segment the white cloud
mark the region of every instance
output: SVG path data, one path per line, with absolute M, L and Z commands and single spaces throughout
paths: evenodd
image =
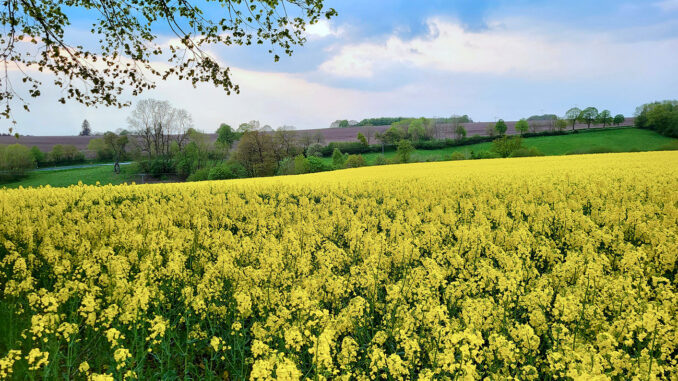
M 306 33 L 309 39 L 324 38 L 330 36 L 336 37 L 343 34 L 343 29 L 333 27 L 328 20 L 323 19 L 312 25 L 308 25 L 306 28 Z
M 620 42 L 608 35 L 563 30 L 561 26 L 554 24 L 547 26 L 541 25 L 537 26 L 529 20 L 512 19 L 490 23 L 486 30 L 476 31 L 465 30 L 460 24 L 432 17 L 428 22 L 429 31 L 427 35 L 407 40 L 393 35 L 382 43 L 366 43 L 345 45 L 338 49 L 338 53 L 320 65 L 321 71 L 340 77 L 369 78 L 391 65 L 402 65 L 413 68 L 461 73 L 482 73 L 523 77 L 565 78 L 594 76 L 601 72 L 632 70 L 636 66 L 642 67 L 647 63 L 638 61 L 647 57 L 629 56 L 628 52 L 641 51 L 665 52 L 663 58 L 676 62 L 678 58 L 670 52 L 678 50 L 678 39 L 659 41 L 648 41 L 641 44 Z

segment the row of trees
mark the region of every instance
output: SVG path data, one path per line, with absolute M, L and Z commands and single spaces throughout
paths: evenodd
M 0 145 L 0 182 L 12 181 L 25 176 L 28 170 L 35 168 L 36 164 L 36 161 L 30 149 L 24 145 L 18 144 L 14 144 L 10 145 Z
M 26 176 L 29 171 L 39 166 L 74 164 L 85 162 L 85 155 L 72 145 L 55 144 L 50 152 L 43 152 L 36 146 L 29 148 L 21 144 L 13 144 L 11 145 L 0 145 L 0 180 L 5 181 L 12 181 Z
M 565 118 L 572 126 L 573 131 L 577 122 L 586 124 L 589 129 L 593 123 L 598 124 L 602 124 L 604 128 L 609 125 L 619 125 L 625 121 L 624 115 L 620 114 L 613 116 L 609 110 L 604 110 L 599 112 L 597 108 L 593 107 L 588 107 L 582 110 L 577 107 L 573 107 L 566 112 Z
M 408 140 L 412 142 L 417 142 L 435 139 L 440 139 L 444 136 L 454 135 L 457 140 L 466 137 L 467 132 L 461 123 L 468 123 L 469 117 L 465 115 L 462 117 L 452 117 L 448 119 L 449 123 L 441 124 L 439 120 L 426 118 L 414 118 L 402 119 L 391 124 L 390 128 L 383 132 L 374 134 L 375 138 L 382 144 L 382 148 L 386 145 L 394 145 L 403 140 Z M 358 140 L 362 141 L 359 133 Z

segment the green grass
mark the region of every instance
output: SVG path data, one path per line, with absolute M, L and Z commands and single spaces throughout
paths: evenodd
M 129 165 L 121 165 L 121 174 L 115 174 L 113 170 L 113 166 L 103 166 L 87 168 L 47 171 L 35 171 L 30 173 L 29 176 L 18 181 L 4 184 L 0 184 L 0 188 L 5 187 L 9 188 L 28 187 L 37 187 L 43 185 L 49 185 L 53 187 L 65 187 L 76 184 L 80 181 L 84 184 L 93 185 L 98 181 L 101 185 L 112 184 L 130 183 L 135 180 L 133 175 L 138 171 L 135 164 Z
M 581 131 L 575 134 L 527 138 L 523 140 L 523 145 L 527 147 L 535 146 L 546 155 L 561 155 L 574 152 L 596 151 L 601 149 L 620 152 L 656 150 L 668 144 L 678 144 L 678 140 L 663 136 L 653 131 L 630 128 L 611 128 L 606 130 Z M 64 187 L 76 184 L 80 181 L 85 184 L 115 184 L 130 183 L 138 179 L 133 175 L 139 171 L 136 165 L 122 165 L 120 174 L 116 175 L 111 166 L 39 172 L 33 172 L 26 178 L 12 183 L 0 184 L 0 188 L 4 187 L 11 188 L 47 185 L 54 187 Z M 412 155 L 412 161 L 425 161 L 442 160 L 445 156 L 455 152 L 461 152 L 466 153 L 487 151 L 491 149 L 493 143 L 481 143 L 466 146 L 452 147 L 436 150 L 417 150 Z M 363 155 L 368 164 L 373 164 L 379 153 L 371 153 Z M 396 156 L 394 151 L 384 153 L 387 159 Z M 328 164 L 332 163 L 331 156 L 321 159 Z
M 579 133 L 564 135 L 548 136 L 527 138 L 523 139 L 523 146 L 528 147 L 536 147 L 546 155 L 562 155 L 570 153 L 583 152 L 599 149 L 621 152 L 644 151 L 650 151 L 659 149 L 663 146 L 678 140 L 661 135 L 653 131 L 633 128 L 612 128 L 608 130 L 597 129 L 592 131 L 579 130 Z M 456 152 L 466 153 L 487 151 L 491 149 L 492 143 L 484 143 L 433 150 L 416 150 L 412 155 L 412 161 L 442 160 L 444 156 Z M 368 164 L 372 164 L 379 153 L 362 154 Z M 395 156 L 396 152 L 392 151 L 384 154 L 387 159 Z M 322 158 L 328 164 L 332 163 L 331 157 Z

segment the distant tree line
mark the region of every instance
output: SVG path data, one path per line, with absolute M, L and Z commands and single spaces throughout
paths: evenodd
M 10 145 L 0 145 L 0 181 L 11 181 L 19 179 L 26 176 L 29 171 L 38 167 L 54 166 L 85 163 L 85 155 L 73 145 L 67 145 L 57 144 L 52 147 L 51 151 L 47 152 L 43 152 L 36 146 L 28 147 L 21 144 L 14 144 Z
M 573 131 L 577 122 L 586 124 L 589 129 L 593 123 L 605 126 L 612 125 L 620 126 L 625 120 L 624 115 L 620 114 L 613 116 L 609 110 L 604 110 L 599 112 L 597 108 L 591 106 L 582 110 L 577 107 L 572 107 L 566 112 L 564 118 L 571 124 Z

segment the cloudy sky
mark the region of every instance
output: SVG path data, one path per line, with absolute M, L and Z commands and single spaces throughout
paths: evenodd
M 300 129 L 327 127 L 334 120 L 386 116 L 448 116 L 452 114 L 467 114 L 477 121 L 502 119 L 513 120 L 534 114 L 553 113 L 561 115 L 571 106 L 592 106 L 631 116 L 639 104 L 655 100 L 678 98 L 678 0 L 630 1 L 595 0 L 521 0 L 503 1 L 481 0 L 325 0 L 340 13 L 329 22 L 324 21 L 309 28 L 308 42 L 291 57 L 284 56 L 276 64 L 265 47 L 218 48 L 213 53 L 232 69 L 234 81 L 241 86 L 241 94 L 229 96 L 207 84 L 193 89 L 189 84 L 174 80 L 158 84 L 158 89 L 140 96 L 166 100 L 192 113 L 196 128 L 212 133 L 222 121 L 234 125 L 254 119 L 273 126 L 292 125 Z M 16 110 L 17 130 L 23 134 L 46 135 L 76 135 L 84 118 L 88 119 L 96 132 L 124 128 L 131 109 L 87 108 L 75 103 L 60 104 L 56 102 L 58 90 L 45 89 L 43 97 L 32 101 L 30 114 Z

